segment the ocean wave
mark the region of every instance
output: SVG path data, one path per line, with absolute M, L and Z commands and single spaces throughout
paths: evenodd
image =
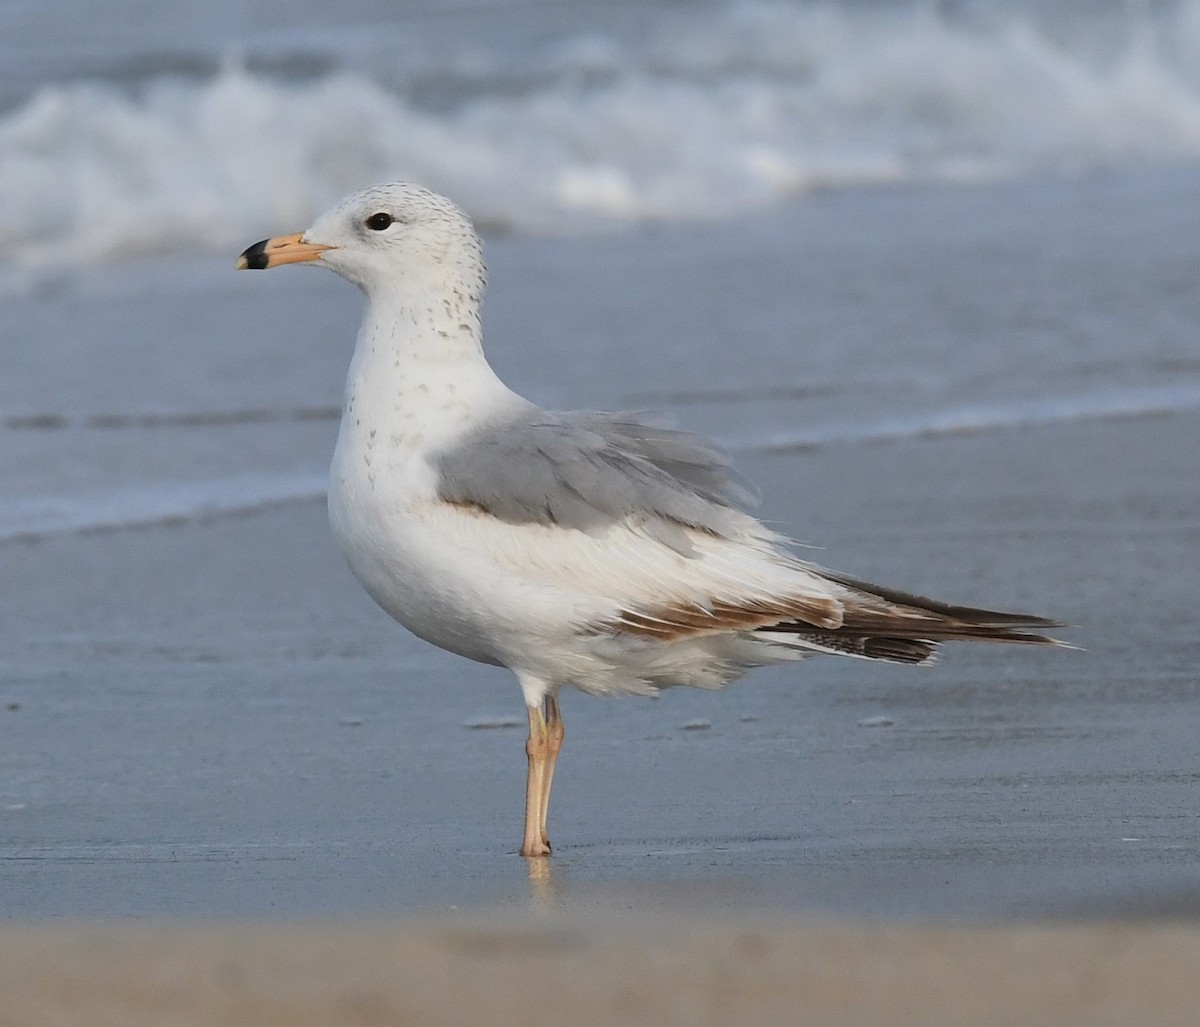
M 0 119 L 0 259 L 89 262 L 116 254 L 241 246 L 255 232 L 303 226 L 335 198 L 368 182 L 401 177 L 422 181 L 459 199 L 486 227 L 525 233 L 572 233 L 631 223 L 725 218 L 763 210 L 814 188 L 911 181 L 973 181 L 1142 161 L 1193 160 L 1200 156 L 1200 2 L 1196 0 L 1154 20 L 1145 13 L 1115 47 L 1070 40 L 1016 15 L 975 24 L 951 21 L 922 7 L 872 12 L 826 5 L 742 4 L 676 18 L 638 42 L 591 36 L 558 40 L 515 75 L 511 62 L 450 55 L 436 91 L 418 66 L 409 75 L 325 66 L 311 78 L 275 76 L 235 59 L 210 78 L 157 77 L 133 86 L 79 81 L 45 88 Z

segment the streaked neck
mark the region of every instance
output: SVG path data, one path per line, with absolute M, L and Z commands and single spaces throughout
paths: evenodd
M 397 446 L 427 448 L 450 443 L 497 409 L 523 402 L 502 383 L 483 355 L 479 305 L 445 293 L 417 301 L 399 290 L 382 297 L 372 297 L 361 329 L 347 379 L 342 432 L 372 438 L 382 433 Z

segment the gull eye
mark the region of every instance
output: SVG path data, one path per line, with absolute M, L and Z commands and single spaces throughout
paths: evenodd
M 391 215 L 385 212 L 378 212 L 366 219 L 364 223 L 368 228 L 374 231 L 383 231 L 393 224 L 395 220 Z

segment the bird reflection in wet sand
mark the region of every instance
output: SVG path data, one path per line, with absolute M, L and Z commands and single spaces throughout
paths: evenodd
M 547 913 L 559 910 L 562 906 L 563 898 L 561 883 L 556 873 L 553 860 L 530 858 L 525 861 L 527 869 L 531 909 L 537 913 Z

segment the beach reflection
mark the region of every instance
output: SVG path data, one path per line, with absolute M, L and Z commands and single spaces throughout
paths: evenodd
M 525 857 L 525 861 L 528 875 L 529 886 L 530 908 L 534 913 L 545 913 L 561 910 L 564 899 L 561 874 L 556 874 L 553 857 Z

